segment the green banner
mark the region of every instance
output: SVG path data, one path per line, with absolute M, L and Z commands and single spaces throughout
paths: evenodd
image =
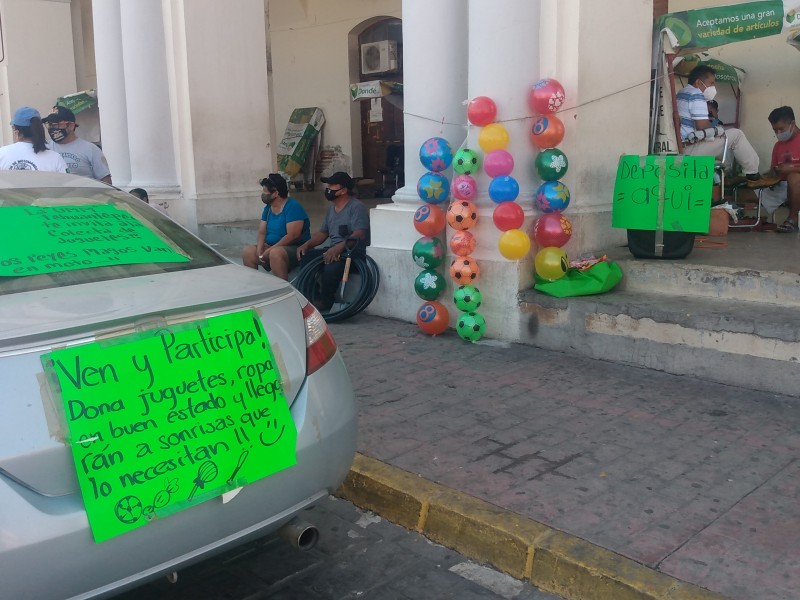
M 797 17 L 794 9 L 786 6 L 784 0 L 763 0 L 673 13 L 664 15 L 657 20 L 656 25 L 659 30 L 666 28 L 674 33 L 681 48 L 709 48 L 734 42 L 776 35 L 797 26 Z
M 79 484 L 93 535 L 98 543 L 294 465 L 297 432 L 281 385 L 280 374 L 257 312 L 250 310 L 54 351 L 41 357 L 50 388 L 63 410 Z
M 3 243 L 0 253 L 0 276 L 23 276 L 123 264 L 186 262 L 191 260 L 175 250 L 133 215 L 114 206 L 103 204 L 89 204 L 69 206 L 0 206 L 0 227 Z
M 625 155 L 620 158 L 614 190 L 614 201 L 612 207 L 612 226 L 616 228 L 707 233 L 709 226 L 713 180 L 714 158 L 709 156 L 647 156 Z

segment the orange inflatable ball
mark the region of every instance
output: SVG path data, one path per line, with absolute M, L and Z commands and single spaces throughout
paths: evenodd
M 477 223 L 478 217 L 477 208 L 472 202 L 465 200 L 454 200 L 448 208 L 446 217 L 448 223 L 453 229 L 460 230 L 465 230 L 471 228 Z
M 446 223 L 446 216 L 444 211 L 436 205 L 427 203 L 417 209 L 414 215 L 414 227 L 421 235 L 433 237 L 439 234 L 445 229 Z
M 447 309 L 444 305 L 437 301 L 429 301 L 422 304 L 419 308 L 417 312 L 416 320 L 419 327 L 423 332 L 429 335 L 437 335 L 446 331 L 449 325 L 449 314 Z
M 535 117 L 531 128 L 530 137 L 534 145 L 541 150 L 556 147 L 563 139 L 565 130 L 562 121 L 554 115 L 543 116 Z
M 503 150 L 508 146 L 509 140 L 509 135 L 504 126 L 497 123 L 492 123 L 482 128 L 478 136 L 478 143 L 482 150 L 487 153 L 497 150 Z
M 451 237 L 449 243 L 452 253 L 458 256 L 466 256 L 471 254 L 474 250 L 476 248 L 477 242 L 473 234 L 468 231 L 455 231 Z
M 475 259 L 470 256 L 460 256 L 452 261 L 450 268 L 450 274 L 451 278 L 456 284 L 461 285 L 471 284 L 480 276 L 480 269 Z

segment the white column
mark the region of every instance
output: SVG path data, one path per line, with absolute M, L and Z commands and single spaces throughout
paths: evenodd
M 99 112 L 103 151 L 108 161 L 114 185 L 127 187 L 131 179 L 130 158 L 128 140 L 128 125 L 123 56 L 122 51 L 120 9 L 119 0 L 93 0 L 92 4 L 95 56 Z
M 532 166 L 536 153 L 529 138 L 530 112 L 527 101 L 529 88 L 539 79 L 539 57 L 540 39 L 539 34 L 540 0 L 504 0 L 500 2 L 488 2 L 484 0 L 469 0 L 469 97 L 486 96 L 492 99 L 497 106 L 496 122 L 501 122 L 509 134 L 509 144 L 506 150 L 516 159 L 512 175 L 520 185 L 519 204 L 529 213 L 532 209 L 531 196 L 539 184 L 535 179 Z M 476 177 L 479 192 L 477 204 L 494 209 L 494 204 L 488 197 L 488 186 L 491 179 L 481 170 Z M 481 153 L 478 137 L 481 127 L 469 125 L 468 145 Z
M 419 150 L 424 141 L 435 136 L 446 138 L 456 150 L 465 137 L 467 86 L 467 13 L 463 0 L 403 0 L 402 9 L 404 75 L 403 79 L 404 107 L 405 186 L 396 192 L 393 201 L 398 204 L 413 205 L 415 210 L 421 204 L 416 189 L 418 178 L 426 172 L 419 159 Z
M 124 72 L 131 173 L 130 187 L 140 186 L 147 189 L 166 190 L 177 188 L 177 180 L 172 129 L 170 119 L 170 101 L 167 74 L 164 26 L 161 0 L 120 0 L 122 52 L 125 67 Z

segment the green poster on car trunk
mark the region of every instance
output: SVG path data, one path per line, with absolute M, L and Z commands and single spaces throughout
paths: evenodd
M 62 349 L 41 356 L 50 389 L 62 409 L 79 483 L 94 539 L 98 543 L 295 465 L 297 431 L 281 386 L 281 376 L 257 312 L 249 310 Z
M 15 277 L 124 264 L 186 262 L 190 260 L 162 239 L 134 215 L 115 206 L 104 204 L 82 204 L 50 206 L 0 206 L 0 230 L 4 244 L 0 252 L 0 276 Z

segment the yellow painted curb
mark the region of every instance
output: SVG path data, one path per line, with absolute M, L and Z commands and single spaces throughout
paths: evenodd
M 728 600 L 724 596 L 674 578 L 610 551 L 459 491 L 434 483 L 414 474 L 357 453 L 349 473 L 336 495 L 406 528 L 420 532 L 430 539 L 519 579 L 527 579 L 535 586 L 569 600 Z

